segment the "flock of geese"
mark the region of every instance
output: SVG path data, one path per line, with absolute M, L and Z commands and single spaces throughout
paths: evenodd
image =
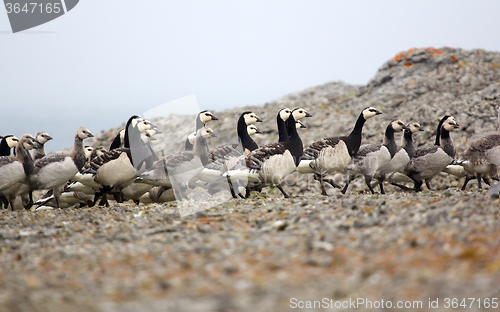
M 424 182 L 429 189 L 429 182 L 442 171 L 465 178 L 463 190 L 471 179 L 477 179 L 479 189 L 482 181 L 490 185 L 492 179 L 498 180 L 498 168 L 500 164 L 500 133 L 493 133 L 471 142 L 469 148 L 458 158 L 450 132 L 460 127 L 454 118 L 448 115 L 440 118 L 434 145 L 415 149 L 412 135 L 423 130 L 417 122 L 406 124 L 397 118 L 388 123 L 381 144 L 362 144 L 362 129 L 367 120 L 382 113 L 373 107 L 367 107 L 361 111 L 350 134 L 345 136 L 323 138 L 304 149 L 298 130 L 306 127 L 300 120 L 313 116 L 303 108 L 281 109 L 276 116 L 279 136 L 278 142 L 260 146 L 252 139 L 252 135 L 260 133 L 255 124 L 262 121 L 255 113 L 248 111 L 242 113 L 237 122 L 237 137 L 234 144 L 227 144 L 210 149 L 208 139 L 216 134 L 205 124 L 218 120 L 210 111 L 202 111 L 197 115 L 195 131 L 187 137 L 184 151 L 160 157 L 153 150 L 151 143 L 159 132 L 156 125 L 138 116 L 129 117 L 125 128 L 118 133 L 108 150 L 83 145 L 83 141 L 94 136 L 89 130 L 82 127 L 77 130 L 71 151 L 46 155 L 44 145 L 53 138 L 43 131 L 34 135 L 24 134 L 19 139 L 12 135 L 2 136 L 0 144 L 0 206 L 14 210 L 18 198 L 26 210 L 36 206 L 68 207 L 75 205 L 109 205 L 108 200 L 113 199 L 119 202 L 129 200 L 146 203 L 188 199 L 190 192 L 198 186 L 213 194 L 227 190 L 234 197 L 247 198 L 253 190 L 259 192 L 266 186 L 276 186 L 286 199 L 290 196 L 283 187 L 283 179 L 294 172 L 310 174 L 320 183 L 321 193 L 327 196 L 327 184 L 339 189 L 345 194 L 351 181 L 362 175 L 370 192 L 374 194 L 376 185 L 384 195 L 384 182 L 407 190 L 420 191 Z M 328 176 L 338 172 L 348 177 L 343 188 Z M 49 190 L 43 197 L 34 202 L 33 191 Z M 399 147 L 394 136 L 402 131 L 401 142 Z M 401 183 L 413 183 L 412 189 Z

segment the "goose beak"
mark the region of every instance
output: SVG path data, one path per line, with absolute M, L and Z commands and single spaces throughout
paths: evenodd
M 256 123 L 257 122 L 262 122 L 262 119 L 261 119 L 257 117 Z
M 456 129 L 460 128 L 460 124 L 456 123 L 455 122 L 454 128 Z
M 47 141 L 54 139 L 52 138 L 54 137 L 48 136 L 47 137 Z
M 423 131 L 425 130 L 421 127 L 420 126 L 419 131 Z
M 376 115 L 379 115 L 383 113 L 377 110 L 376 113 Z
M 262 132 L 261 131 L 257 129 L 255 133 L 258 134 L 262 134 Z
M 95 136 L 91 133 L 89 133 L 88 136 L 90 138 Z
M 218 120 L 218 118 L 212 115 L 211 118 L 211 120 Z
M 217 135 L 213 132 L 211 132 L 211 137 L 217 137 Z
M 410 130 L 410 128 L 408 126 L 404 125 L 403 126 L 403 130 Z
M 312 115 L 308 112 L 307 111 L 305 117 L 312 117 Z
M 161 134 L 162 132 L 158 130 L 156 130 L 155 135 L 157 134 Z
M 300 128 L 307 128 L 307 126 L 305 124 L 301 123 L 300 124 Z

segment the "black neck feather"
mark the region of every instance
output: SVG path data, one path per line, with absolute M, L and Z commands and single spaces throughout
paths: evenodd
M 403 134 L 404 140 L 403 147 L 407 153 L 410 158 L 412 158 L 414 155 L 414 151 L 415 151 L 413 143 L 412 134 L 411 130 L 407 130 L 405 129 Z
M 289 150 L 293 157 L 295 162 L 295 164 L 297 167 L 303 154 L 303 144 L 301 139 L 297 131 L 296 126 L 296 121 L 291 113 L 290 116 L 286 121 L 287 129 L 289 136 L 287 141 L 283 143 L 288 150 Z
M 278 113 L 277 118 L 277 123 L 279 138 L 279 142 L 283 142 L 287 141 L 289 136 L 288 134 L 287 127 L 287 123 L 281 118 L 280 113 Z
M 397 150 L 397 145 L 395 141 L 394 134 L 395 132 L 391 124 L 386 128 L 385 135 L 384 144 L 382 145 L 386 146 L 389 151 L 391 155 L 391 159 L 396 154 Z
M 358 118 L 357 120 L 354 128 L 348 137 L 344 140 L 347 146 L 350 156 L 352 157 L 356 155 L 361 145 L 362 137 L 362 131 L 364 124 L 366 120 L 363 115 L 363 113 L 361 113 Z
M 257 144 L 251 137 L 248 133 L 248 131 L 246 123 L 244 118 L 244 114 L 242 114 L 239 119 L 237 125 L 237 132 L 239 141 L 241 144 L 244 150 L 247 149 L 250 151 L 252 151 L 258 148 Z
M 1 140 L 0 145 L 0 156 L 9 156 L 11 151 L 9 146 L 8 145 L 6 138 L 5 137 Z

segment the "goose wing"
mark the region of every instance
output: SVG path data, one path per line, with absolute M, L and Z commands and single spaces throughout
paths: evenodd
M 68 155 L 60 153 L 56 153 L 56 154 L 49 155 L 35 161 L 34 166 L 35 164 L 35 171 L 39 170 L 52 163 L 64 161 L 67 156 L 68 158 Z
M 283 154 L 287 150 L 283 143 L 274 143 L 272 144 L 265 145 L 253 151 L 247 156 L 245 160 L 247 168 L 254 170 L 260 170 L 262 167 L 265 161 L 275 155 Z
M 311 144 L 304 152 L 302 159 L 307 160 L 312 160 L 317 159 L 321 151 L 328 147 L 334 147 L 340 142 L 341 138 L 337 137 L 330 137 L 328 138 L 324 138 Z
M 83 174 L 84 173 L 95 172 L 102 166 L 107 163 L 111 161 L 119 158 L 122 153 L 126 153 L 129 154 L 131 149 L 127 148 L 117 148 L 112 150 L 111 150 L 93 158 L 92 160 L 86 163 L 82 169 Z
M 0 167 L 4 166 L 8 164 L 10 164 L 16 161 L 13 157 L 9 156 L 3 156 L 1 157 L 0 158 Z

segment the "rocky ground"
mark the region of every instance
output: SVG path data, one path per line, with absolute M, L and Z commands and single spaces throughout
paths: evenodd
M 76 208 L 35 211 L 0 211 L 0 311 L 285 311 L 294 309 L 292 302 L 327 299 L 340 302 L 365 298 L 372 301 L 421 301 L 426 311 L 430 300 L 439 299 L 438 310 L 445 310 L 445 298 L 498 298 L 500 293 L 500 200 L 475 187 L 465 192 L 458 191 L 459 180 L 443 174 L 432 182 L 436 190 L 419 193 L 407 193 L 388 187 L 388 195 L 368 195 L 360 180 L 347 195 L 341 195 L 338 190 L 329 189 L 330 197 L 318 196 L 318 185 L 309 177 L 291 175 L 285 187 L 294 197 L 284 200 L 277 190 L 267 189 L 260 195 L 247 200 L 225 201 L 197 214 L 181 217 L 176 203 L 157 205 L 112 204 L 109 208 Z M 265 134 L 255 137 L 258 145 L 276 141 L 275 115 L 280 107 L 305 107 L 314 117 L 303 121 L 309 128 L 300 132 L 305 146 L 324 136 L 348 133 L 362 108 L 373 105 L 385 113 L 366 123 L 363 138 L 365 143 L 381 142 L 386 124 L 393 118 L 421 122 L 426 131 L 416 137 L 418 145 L 430 145 L 440 116 L 451 113 L 462 126 L 452 134 L 460 154 L 467 146 L 467 141 L 496 128 L 497 108 L 500 97 L 500 53 L 478 50 L 470 51 L 445 48 L 411 50 L 398 54 L 383 65 L 367 86 L 352 86 L 339 82 L 332 82 L 289 95 L 261 106 L 246 107 L 214 113 L 221 120 L 209 124 L 219 136 L 211 145 L 231 141 L 235 134 L 235 121 L 243 110 L 252 110 L 266 121 L 257 125 Z M 181 149 L 186 133 L 192 132 L 193 116 L 174 116 L 156 120 L 163 132 L 158 141 L 157 151 Z M 93 144 L 107 146 L 119 127 L 99 134 Z M 468 310 L 479 310 L 479 304 L 468 303 Z M 360 310 L 372 310 L 362 304 Z
M 389 195 L 310 196 L 285 199 L 266 193 L 260 198 L 232 200 L 195 215 L 180 218 L 175 204 L 138 206 L 128 204 L 114 205 L 109 208 L 87 208 L 28 212 L 24 211 L 4 212 L 0 215 L 1 266 L 0 301 L 3 311 L 288 311 L 291 297 L 303 301 L 327 298 L 340 301 L 359 298 L 367 298 L 374 301 L 421 300 L 427 304 L 429 298 L 439 298 L 444 305 L 444 298 L 495 298 L 500 294 L 500 239 L 499 200 L 490 198 L 485 191 L 462 192 L 449 190 L 416 194 L 396 193 Z

